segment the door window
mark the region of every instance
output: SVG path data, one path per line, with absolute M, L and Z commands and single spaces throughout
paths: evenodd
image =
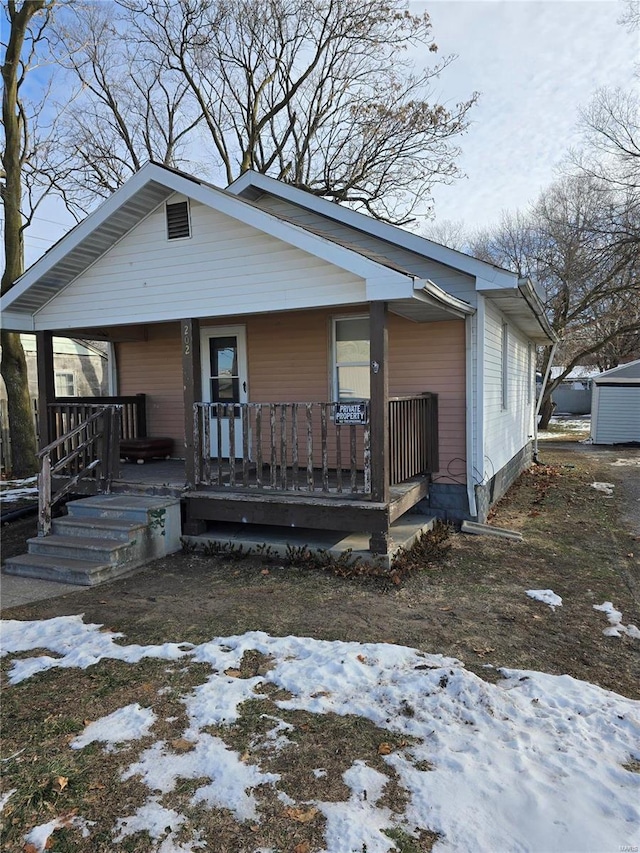
M 236 336 L 225 336 L 209 338 L 210 356 L 210 366 L 211 402 L 236 403 L 240 402 L 240 386 L 238 362 L 238 345 Z

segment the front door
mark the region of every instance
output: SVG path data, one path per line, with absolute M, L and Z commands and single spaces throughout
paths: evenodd
M 242 434 L 241 411 L 237 404 L 247 402 L 247 367 L 245 326 L 228 326 L 202 329 L 201 347 L 203 379 L 203 402 L 224 403 L 224 409 L 220 439 L 222 447 L 218 448 L 218 434 L 216 410 L 212 410 L 211 431 L 211 455 L 216 458 L 220 453 L 224 457 L 242 458 Z M 234 417 L 234 447 L 231 453 L 229 422 Z

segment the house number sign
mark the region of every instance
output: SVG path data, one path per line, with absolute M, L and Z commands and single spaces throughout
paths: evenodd
M 355 403 L 336 403 L 335 424 L 339 425 L 352 424 L 365 425 L 369 423 L 369 407 L 367 402 L 359 402 Z

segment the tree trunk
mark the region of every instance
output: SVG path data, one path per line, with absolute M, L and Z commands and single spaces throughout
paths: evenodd
M 13 477 L 20 478 L 33 474 L 37 469 L 36 444 L 31 402 L 28 387 L 26 361 L 19 334 L 3 330 L 1 334 L 2 355 L 1 371 L 6 387 L 8 403 L 9 427 L 11 439 L 11 472 Z
M 45 7 L 45 0 L 24 1 L 20 7 L 10 3 L 8 10 L 10 29 L 1 73 L 3 85 L 2 113 L 5 135 L 5 145 L 2 154 L 2 164 L 4 168 L 4 184 L 1 189 L 4 212 L 4 244 L 6 261 L 1 283 L 1 293 L 6 294 L 24 270 L 23 220 L 21 216 L 23 147 L 28 136 L 24 125 L 25 115 L 20 105 L 19 90 L 25 72 L 21 64 L 21 55 L 31 19 Z M 7 391 L 9 429 L 11 438 L 13 475 L 17 477 L 32 475 L 37 470 L 36 441 L 29 394 L 26 362 L 19 334 L 2 329 L 2 355 L 0 369 Z
M 538 427 L 541 430 L 545 430 L 548 428 L 549 422 L 553 414 L 555 407 L 551 397 L 551 389 L 544 395 L 540 411 L 540 419 Z

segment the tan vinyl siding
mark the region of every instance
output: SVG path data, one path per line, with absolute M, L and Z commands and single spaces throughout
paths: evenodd
M 296 402 L 329 401 L 333 398 L 331 375 L 331 318 L 351 313 L 363 314 L 368 311 L 367 305 L 347 311 L 323 309 L 279 314 L 202 320 L 203 327 L 237 324 L 246 326 L 248 365 L 248 394 L 250 402 Z M 395 315 L 389 315 L 390 396 L 405 396 L 431 391 L 439 394 L 440 444 L 441 469 L 437 479 L 447 482 L 464 482 L 465 464 L 465 343 L 464 320 L 418 325 Z M 118 365 L 121 394 L 148 393 L 149 435 L 170 435 L 182 447 L 183 425 L 181 355 L 178 323 L 148 326 L 147 341 L 118 344 Z
M 120 395 L 147 394 L 147 434 L 156 437 L 170 437 L 174 439 L 174 456 L 184 457 L 184 414 L 180 330 L 178 322 L 146 326 L 146 340 L 121 343 L 116 345 L 116 358 Z
M 392 314 L 389 325 L 390 357 L 390 396 L 414 395 L 427 391 L 438 393 L 439 415 L 440 469 L 437 479 L 441 482 L 466 483 L 465 370 L 465 325 L 463 320 L 423 324 L 412 323 Z

